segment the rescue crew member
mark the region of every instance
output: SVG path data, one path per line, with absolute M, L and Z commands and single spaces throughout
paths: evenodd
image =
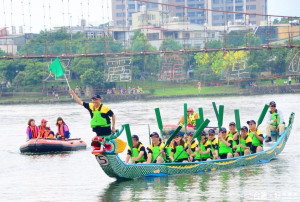
M 139 142 L 139 137 L 136 135 L 132 135 L 131 138 L 132 138 L 133 146 L 132 151 L 130 147 L 129 146 L 125 162 L 126 164 L 141 163 L 146 162 L 147 158 L 147 155 L 145 147 L 143 146 L 141 142 Z
M 188 108 L 190 109 L 187 109 L 187 126 L 191 127 L 195 127 L 196 125 L 196 119 L 199 119 L 199 116 L 197 112 L 196 114 L 192 108 Z M 183 126 L 184 124 L 184 116 L 183 114 L 180 120 L 179 119 L 178 125 L 179 125 Z
M 27 140 L 34 138 L 39 138 L 40 134 L 40 132 L 38 128 L 35 123 L 35 120 L 33 119 L 29 119 L 28 122 L 28 126 L 26 132 Z
M 232 150 L 232 145 L 233 139 L 229 136 L 226 137 L 226 128 L 222 127 L 221 129 L 218 137 L 219 141 L 219 155 L 220 159 L 232 158 L 233 157 Z
M 152 144 L 147 148 L 148 154 L 147 163 L 152 163 L 150 162 L 157 163 L 161 163 L 163 162 L 165 157 L 165 153 L 163 149 L 165 145 L 166 144 L 162 143 L 158 133 L 156 132 L 154 132 L 150 134 L 151 140 L 152 140 Z
M 248 127 L 249 125 L 249 130 L 248 135 L 251 137 L 252 141 L 251 153 L 255 153 L 259 152 L 263 150 L 263 141 L 264 139 L 263 134 L 260 130 L 256 129 L 256 122 L 253 120 L 249 120 L 251 121 L 247 121 Z
M 271 135 L 271 131 L 279 131 L 279 136 L 282 134 L 285 129 L 285 124 L 283 114 L 280 110 L 276 109 L 276 103 L 273 101 L 271 101 L 269 105 L 270 110 L 268 114 L 267 112 L 267 118 L 266 133 L 268 137 L 267 138 L 264 142 L 268 142 L 272 141 Z
M 69 92 L 73 97 L 77 103 L 85 107 L 89 112 L 92 120 L 91 121 L 91 127 L 93 131 L 98 135 L 96 136 L 106 136 L 116 132 L 115 125 L 115 119 L 116 119 L 115 115 L 111 109 L 108 106 L 101 104 L 101 96 L 96 94 L 92 96 L 92 103 L 87 103 L 82 101 L 75 93 L 72 89 L 69 89 Z
M 218 157 L 218 142 L 216 138 L 215 137 L 215 130 L 213 129 L 209 129 L 208 134 L 208 139 L 204 145 L 207 151 L 210 151 L 210 159 L 217 159 Z
M 47 126 L 47 123 L 48 121 L 44 119 L 41 120 L 41 125 L 38 126 L 40 133 L 40 137 L 43 138 L 54 138 L 54 132 L 52 131 L 51 130 L 49 126 Z
M 198 144 L 197 149 L 196 147 L 195 161 L 203 161 L 210 160 L 213 158 L 210 156 L 210 152 L 211 148 L 206 148 L 205 145 L 207 141 L 207 137 L 206 137 L 207 135 L 205 131 L 202 131 L 201 134 L 201 139 L 199 143 Z
M 232 148 L 236 145 L 236 141 L 238 138 L 238 131 L 236 130 L 236 126 L 235 122 L 230 122 L 229 125 L 229 131 L 227 131 L 226 137 L 228 136 L 232 138 L 233 140 L 232 144 Z M 235 153 L 235 151 L 233 148 L 233 153 Z
M 57 131 L 56 138 L 59 139 L 64 139 L 66 140 L 70 138 L 70 132 L 68 127 L 61 117 L 58 117 L 57 120 L 56 125 L 58 129 Z
M 189 149 L 185 147 L 188 145 L 184 142 L 183 137 L 182 135 L 178 134 L 175 136 L 174 143 L 172 149 L 170 158 L 172 162 L 188 162 L 188 159 L 189 155 L 187 151 Z
M 251 153 L 252 141 L 251 137 L 248 134 L 248 128 L 245 126 L 244 125 L 241 129 L 241 134 L 240 143 L 237 139 L 236 151 L 234 155 L 234 157 L 239 157 L 241 152 L 242 156 L 249 155 Z

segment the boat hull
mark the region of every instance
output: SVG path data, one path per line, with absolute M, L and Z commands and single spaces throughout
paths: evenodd
M 152 163 L 146 164 L 126 164 L 121 160 L 117 154 L 106 154 L 96 155 L 96 159 L 103 170 L 108 176 L 113 177 L 119 179 L 132 179 L 142 177 L 149 177 L 170 175 L 187 174 L 207 172 L 211 171 L 228 169 L 232 168 L 264 163 L 268 162 L 276 157 L 283 150 L 288 139 L 292 128 L 292 124 L 294 119 L 294 115 L 292 112 L 290 119 L 290 123 L 286 129 L 277 141 L 269 148 L 261 152 L 245 156 L 227 159 L 207 161 L 194 162 L 180 163 L 166 163 L 156 164 Z
M 37 139 L 39 140 L 33 139 L 31 139 L 24 144 L 20 146 L 20 152 L 23 153 L 34 153 L 53 152 L 76 151 L 79 150 L 86 149 L 86 144 L 83 140 L 79 139 L 60 140 L 52 139 Z

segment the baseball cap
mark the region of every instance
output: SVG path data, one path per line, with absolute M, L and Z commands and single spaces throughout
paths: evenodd
M 205 131 L 204 130 L 201 132 L 201 136 L 206 136 L 207 135 Z
M 194 132 L 190 132 L 186 135 L 190 136 L 194 135 Z
M 139 140 L 139 137 L 136 135 L 132 135 L 131 138 L 133 138 L 137 140 Z
M 191 112 L 195 111 L 191 108 L 187 109 L 187 112 Z
M 215 130 L 213 129 L 209 129 L 208 133 L 214 133 L 215 135 Z
M 248 131 L 248 128 L 246 126 L 244 126 L 240 128 L 242 129 L 240 130 Z
M 236 125 L 235 122 L 231 122 L 230 121 L 229 126 L 234 125 L 235 126 Z
M 45 119 L 42 119 L 41 122 L 42 123 L 44 123 L 49 122 Z
M 97 94 L 94 94 L 91 99 L 101 99 L 101 96 Z
M 275 106 L 276 108 L 276 103 L 273 101 L 271 101 L 269 105 L 271 106 Z
M 150 137 L 159 137 L 159 134 L 156 132 L 152 132 L 150 135 Z
M 253 120 L 249 120 L 251 121 L 247 121 L 248 126 L 251 122 L 252 123 L 256 124 L 257 123 Z
M 220 131 L 221 132 L 227 132 L 226 128 L 222 127 Z

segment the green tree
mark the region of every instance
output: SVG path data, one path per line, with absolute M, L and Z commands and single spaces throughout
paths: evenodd
M 138 67 L 136 68 L 132 68 L 133 70 L 137 69 L 138 71 L 137 72 L 133 72 L 133 77 L 138 78 L 141 74 L 145 79 L 146 75 L 153 73 L 155 74 L 158 72 L 159 68 L 159 59 L 158 55 L 152 54 L 146 54 L 146 53 L 143 55 L 138 55 L 132 56 L 132 67 Z M 138 30 L 134 32 L 134 34 L 131 38 L 131 51 L 134 52 L 140 53 L 141 52 L 148 52 L 156 51 L 155 47 L 152 46 L 147 40 L 145 35 Z
M 91 68 L 89 68 L 80 76 L 81 80 L 81 81 L 84 85 L 88 85 L 93 87 L 94 88 L 102 88 L 103 86 L 103 73 L 99 71 L 97 71 Z
M 177 41 L 170 37 L 168 37 L 164 39 L 161 44 L 159 50 L 164 50 L 168 51 L 177 50 L 183 49 L 183 46 Z
M 97 70 L 96 62 L 90 57 L 88 58 L 83 58 L 79 57 L 81 58 L 75 58 L 71 63 L 71 69 L 75 75 L 75 78 L 81 78 L 79 77 L 87 71 L 85 70 L 92 69 Z
M 219 40 L 209 40 L 211 41 L 207 41 L 205 45 L 206 45 L 206 48 L 213 48 L 211 49 L 216 48 L 222 48 L 223 46 L 222 42 Z

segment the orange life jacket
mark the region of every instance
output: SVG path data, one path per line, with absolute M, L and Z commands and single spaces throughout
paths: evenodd
M 43 138 L 47 138 L 49 135 L 51 131 L 49 126 L 48 128 L 47 126 L 44 128 L 42 128 L 41 124 L 39 127 L 40 132 L 40 136 Z
M 37 138 L 38 136 L 38 130 L 37 126 L 31 127 L 33 126 L 29 126 L 30 128 L 31 134 L 31 138 Z

